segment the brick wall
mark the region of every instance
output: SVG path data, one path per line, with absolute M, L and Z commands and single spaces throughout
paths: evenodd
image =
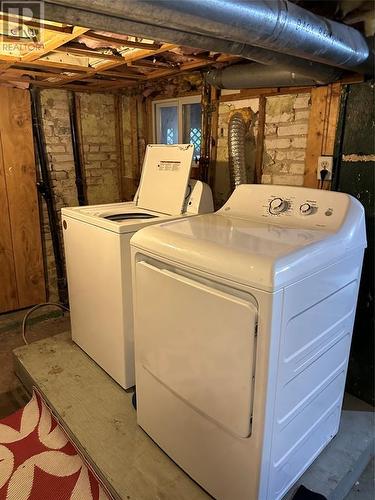
M 78 95 L 80 102 L 84 172 L 86 180 L 88 203 L 92 204 L 116 202 L 120 200 L 119 185 L 119 173 L 120 169 L 116 144 L 114 96 L 109 94 L 82 94 Z M 68 93 L 63 90 L 51 89 L 41 91 L 42 114 L 51 183 L 56 210 L 61 229 L 61 208 L 67 206 L 77 206 L 78 202 L 75 181 L 75 172 L 70 130 Z M 44 252 L 48 296 L 49 300 L 58 300 L 56 270 L 50 231 L 45 203 L 42 199 L 41 215 L 42 221 L 42 237 Z M 62 233 L 60 229 L 60 238 L 62 244 Z
M 231 193 L 229 165 L 228 164 L 228 127 L 230 118 L 233 112 L 238 111 L 242 111 L 246 117 L 249 111 L 253 113 L 252 128 L 250 132 L 254 142 L 254 151 L 256 143 L 255 140 L 257 132 L 257 115 L 259 108 L 259 100 L 257 99 L 241 99 L 237 101 L 223 102 L 219 104 L 218 128 L 217 151 L 216 167 L 214 193 L 215 203 L 218 207 L 222 206 L 226 201 Z M 247 154 L 252 156 L 251 160 L 254 160 L 254 157 L 248 149 Z
M 262 183 L 296 185 L 303 185 L 305 168 L 305 155 L 310 107 L 310 93 L 272 96 L 266 97 L 266 109 L 264 147 L 262 170 Z M 227 200 L 231 192 L 228 162 L 228 125 L 230 116 L 233 111 L 250 108 L 255 114 L 253 134 L 254 138 L 254 148 L 257 131 L 257 115 L 259 108 L 259 98 L 243 99 L 221 102 L 219 106 L 217 152 L 214 193 L 216 204 L 219 208 Z M 255 157 L 252 153 L 252 161 L 255 161 Z
M 75 174 L 70 129 L 68 95 L 66 91 L 54 89 L 41 92 L 42 115 L 49 169 L 52 191 L 59 223 L 61 228 L 61 208 L 67 206 L 78 205 L 75 182 Z M 57 277 L 51 236 L 45 201 L 43 199 L 42 204 L 42 238 L 44 249 L 44 253 L 48 299 L 52 301 L 58 301 Z M 62 233 L 60 229 L 60 237 L 62 240 Z
M 88 204 L 100 204 L 120 201 L 119 182 L 119 174 L 118 153 L 116 143 L 115 108 L 115 96 L 108 94 L 79 94 L 81 114 L 82 140 L 84 155 L 85 176 L 86 180 Z
M 268 97 L 266 101 L 266 111 L 262 182 L 265 183 L 295 185 L 303 185 L 304 180 L 305 162 L 305 151 L 307 139 L 310 99 L 310 93 L 298 94 Z

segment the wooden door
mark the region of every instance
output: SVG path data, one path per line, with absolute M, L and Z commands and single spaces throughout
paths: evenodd
M 0 244 L 0 313 L 28 306 L 45 301 L 45 286 L 39 212 L 36 184 L 36 175 L 33 142 L 30 97 L 28 91 L 3 87 L 0 91 Z

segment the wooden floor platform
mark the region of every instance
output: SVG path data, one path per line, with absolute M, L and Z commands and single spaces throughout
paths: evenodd
M 173 462 L 163 452 L 144 432 L 136 423 L 136 413 L 131 402 L 132 393 L 126 392 L 108 376 L 78 347 L 70 339 L 70 335 L 66 332 L 15 350 L 15 371 L 29 392 L 35 384 L 65 429 L 83 453 L 115 498 L 123 500 L 142 500 L 165 499 L 194 500 L 211 498 Z
M 92 465 L 99 476 L 115 497 L 124 500 L 151 500 L 155 499 L 174 500 L 194 500 L 211 498 L 193 481 L 136 425 L 136 413 L 131 404 L 132 393 L 123 390 L 108 376 L 78 347 L 70 339 L 70 333 L 64 333 L 14 350 L 15 371 L 29 392 L 34 385 L 38 388 L 65 429 Z M 323 494 L 330 500 L 343 499 L 366 466 L 373 451 L 373 414 L 366 412 L 344 412 L 340 432 L 336 437 L 300 479 L 299 483 Z M 285 498 L 291 498 L 291 493 Z

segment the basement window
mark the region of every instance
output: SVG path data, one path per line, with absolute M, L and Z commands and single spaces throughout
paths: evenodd
M 154 139 L 156 143 L 167 144 L 190 143 L 194 145 L 194 165 L 198 162 L 201 151 L 202 128 L 201 121 L 201 111 L 200 96 L 192 96 L 182 98 L 154 101 L 153 105 L 154 117 Z

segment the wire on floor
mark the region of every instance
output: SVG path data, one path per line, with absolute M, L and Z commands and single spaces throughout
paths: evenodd
M 23 319 L 22 324 L 22 338 L 26 346 L 27 345 L 29 344 L 26 337 L 26 324 L 27 320 L 32 313 L 38 309 L 42 307 L 50 306 L 54 306 L 68 312 L 70 311 L 68 307 L 64 306 L 63 304 L 51 302 L 45 302 L 47 303 L 43 303 L 36 305 L 29 310 L 28 310 Z

